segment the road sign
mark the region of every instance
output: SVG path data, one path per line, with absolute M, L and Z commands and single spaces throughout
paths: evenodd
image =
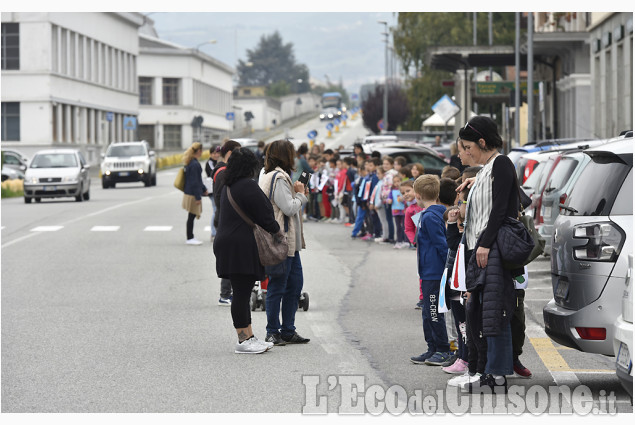
M 307 134 L 307 138 L 313 140 L 311 139 L 315 139 L 316 136 L 317 138 L 317 134 L 318 134 L 316 130 L 312 130 Z
M 448 95 L 444 95 L 432 106 L 432 110 L 441 117 L 443 121 L 447 122 L 458 113 L 460 109 L 452 100 Z
M 357 100 L 359 99 L 358 94 L 353 93 L 352 95 L 351 93 L 351 100 Z
M 338 125 L 342 122 L 337 118 L 336 117 L 333 121 L 333 124 L 337 126 Z
M 136 117 L 124 117 L 123 124 L 124 129 L 127 130 L 136 130 L 137 126 L 137 121 Z
M 330 129 L 331 131 L 334 127 L 333 123 L 329 123 L 326 125 L 326 129 L 330 131 Z
M 227 112 L 226 115 L 226 120 L 230 121 L 234 121 L 235 119 L 235 113 L 233 112 Z
M 383 119 L 380 119 L 377 123 L 377 125 L 380 130 L 384 130 L 384 124 Z
M 106 120 L 110 122 L 113 120 L 113 116 L 114 116 L 113 112 L 106 112 Z
M 515 88 L 515 81 L 490 81 L 486 82 L 476 82 L 476 95 L 481 96 L 494 96 L 498 95 L 507 97 Z M 520 84 L 522 97 L 527 95 L 527 81 L 521 81 Z M 535 95 L 539 94 L 539 82 L 534 82 L 534 93 Z

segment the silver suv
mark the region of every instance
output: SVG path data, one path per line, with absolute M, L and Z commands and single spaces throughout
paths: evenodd
M 150 150 L 148 143 L 144 141 L 138 142 L 128 142 L 114 143 L 109 146 L 105 154 L 102 154 L 101 172 L 102 186 L 105 189 L 112 187 L 114 188 L 117 182 L 137 182 L 142 181 L 147 187 L 156 185 L 156 156 L 155 152 Z
M 613 356 L 614 324 L 621 310 L 622 294 L 628 269 L 628 255 L 632 254 L 633 202 L 633 141 L 632 136 L 626 138 L 622 137 L 608 143 L 584 151 L 591 159 L 582 172 L 555 222 L 552 240 L 551 272 L 554 297 L 543 309 L 545 332 L 557 343 L 583 351 Z

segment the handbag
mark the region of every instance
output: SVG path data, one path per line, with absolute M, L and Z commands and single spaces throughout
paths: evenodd
M 184 191 L 185 183 L 185 167 L 181 167 L 183 168 L 180 168 L 175 179 L 174 183 L 174 187 L 181 191 Z
M 265 266 L 265 274 L 270 277 L 278 277 L 286 275 L 286 257 L 284 260 L 277 264 Z M 273 190 L 275 183 L 276 176 L 279 172 L 278 170 L 273 176 L 269 194 L 268 198 L 271 201 Z M 284 214 L 284 229 L 285 235 L 288 231 L 288 217 Z
M 227 188 L 227 195 L 231 204 L 236 211 L 247 224 L 252 227 L 258 251 L 260 262 L 263 266 L 267 266 L 276 265 L 286 260 L 288 252 L 288 244 L 286 235 L 279 231 L 275 236 L 268 232 L 260 226 L 249 219 L 236 203 L 232 197 L 229 185 Z

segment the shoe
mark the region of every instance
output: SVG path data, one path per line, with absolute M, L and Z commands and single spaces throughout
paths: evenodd
M 361 240 L 368 241 L 372 239 L 372 236 L 371 235 L 367 235 L 363 237 L 362 236 Z
M 325 222 L 330 218 L 326 217 L 321 217 L 323 218 L 319 219 L 320 220 L 318 221 Z
M 422 309 L 422 305 L 418 304 L 416 304 L 415 309 L 416 310 L 420 310 Z
M 451 365 L 446 367 L 442 367 L 442 371 L 443 371 L 450 374 L 464 374 L 468 369 L 468 363 L 461 359 L 456 359 L 456 361 Z
M 514 359 L 513 364 L 514 375 L 521 378 L 528 379 L 532 377 L 532 374 L 529 369 L 528 369 L 521 363 L 519 359 L 515 358 L 517 359 Z
M 290 336 L 285 337 L 284 335 L 281 336 L 282 340 L 289 344 L 302 344 L 307 343 L 311 340 L 310 339 L 302 337 L 296 332 Z
M 344 225 L 347 227 L 351 227 L 354 225 L 351 223 L 345 223 Z
M 308 220 L 317 222 L 318 220 L 319 222 L 319 219 L 313 216 L 308 216 Z
M 267 334 L 265 340 L 267 342 L 271 343 L 276 346 L 282 346 L 286 345 L 286 341 L 282 340 L 281 335 L 279 334 Z
M 202 242 L 194 238 L 193 238 L 186 241 L 186 244 L 191 245 L 201 245 L 202 243 Z
M 462 375 L 451 378 L 448 382 L 447 385 L 451 386 L 455 386 L 461 388 L 465 391 L 467 391 L 467 385 L 471 382 L 476 381 L 480 378 L 480 374 L 478 373 L 471 375 L 469 371 L 467 371 Z M 463 389 L 464 385 L 466 387 Z
M 409 243 L 405 242 L 402 242 L 399 247 L 399 249 L 409 248 L 407 247 L 409 247 Z
M 392 242 L 388 239 L 384 238 L 384 239 L 381 240 L 383 241 L 380 241 L 380 244 L 389 244 Z
M 218 305 L 225 306 L 231 306 L 232 301 L 232 297 L 228 298 L 224 298 L 220 297 L 218 301 Z
M 254 335 L 252 338 L 254 341 L 266 347 L 267 351 L 268 350 L 274 346 L 274 344 L 275 343 L 271 342 L 260 340 Z
M 424 362 L 426 363 L 424 364 L 436 366 L 440 366 L 448 360 L 450 359 L 451 355 L 449 352 L 436 352 Z
M 376 239 L 375 237 L 374 242 L 378 243 L 382 243 L 384 240 L 383 238 L 379 237 L 377 238 Z
M 235 353 L 240 354 L 257 354 L 262 353 L 268 350 L 268 347 L 262 344 L 256 339 L 252 337 L 240 343 L 237 343 L 235 347 Z
M 410 359 L 412 363 L 417 364 L 425 364 L 425 361 L 435 353 L 432 353 L 434 352 L 428 351 L 416 357 L 411 357 Z
M 452 355 L 451 356 L 448 360 L 441 365 L 442 367 L 446 367 L 450 366 L 455 363 L 458 358 L 458 354 L 454 351 L 451 350 Z
M 393 245 L 393 249 L 400 249 L 401 245 L 402 244 L 398 242 Z
M 468 384 L 468 393 L 481 393 L 498 394 L 504 392 L 506 395 L 508 391 L 506 377 L 500 377 L 495 379 L 492 374 L 483 374 L 477 382 L 472 382 Z

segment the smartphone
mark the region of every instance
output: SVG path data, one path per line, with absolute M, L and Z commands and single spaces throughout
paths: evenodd
M 299 178 L 298 177 L 298 181 L 305 185 L 307 185 L 309 180 L 311 176 L 311 174 L 303 170 Z

